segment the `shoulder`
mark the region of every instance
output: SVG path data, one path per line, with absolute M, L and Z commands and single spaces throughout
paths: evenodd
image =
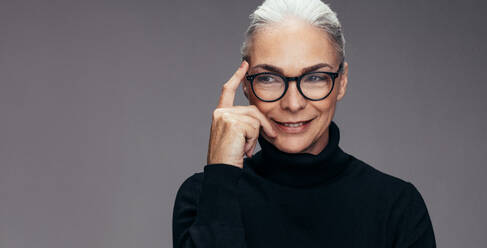
M 351 169 L 349 172 L 349 179 L 356 183 L 356 187 L 361 191 L 367 195 L 371 196 L 371 195 L 384 200 L 388 199 L 390 203 L 401 201 L 415 201 L 422 200 L 421 195 L 416 187 L 410 182 L 382 171 L 351 155 L 352 159 L 352 164 Z
M 197 198 L 200 194 L 202 186 L 204 176 L 204 172 L 198 172 L 186 178 L 179 187 L 179 188 L 176 195 L 176 202 L 187 201 L 196 201 Z
M 197 187 L 197 186 L 202 184 L 204 176 L 204 172 L 198 172 L 196 173 L 192 173 L 194 174 L 190 176 L 185 179 L 181 185 L 180 188 L 192 188 Z
M 354 180 L 358 180 L 359 182 L 374 185 L 378 185 L 396 188 L 401 188 L 406 186 L 409 183 L 405 180 L 382 171 L 367 163 L 351 155 L 350 154 L 351 160 L 351 169 L 349 174 Z
M 422 247 L 435 247 L 435 239 L 431 221 L 426 204 L 421 194 L 413 183 L 381 171 L 362 161 L 353 157 L 352 160 L 351 168 L 348 172 L 348 184 L 353 185 L 353 189 L 350 189 L 357 197 L 361 205 L 361 209 L 365 209 L 377 211 L 384 219 L 394 247 L 409 247 L 414 243 Z
M 202 187 L 201 186 L 203 182 L 204 176 L 204 172 L 197 172 L 190 176 L 185 179 L 180 186 L 178 191 L 193 191 L 197 190 Z
M 347 185 L 352 185 L 352 188 L 346 188 L 357 197 L 356 199 L 361 203 L 364 209 L 373 209 L 383 214 L 387 215 L 387 221 L 392 232 L 403 232 L 398 229 L 411 229 L 410 233 L 415 233 L 413 226 L 432 229 L 426 204 L 421 194 L 415 185 L 408 181 L 381 171 L 366 163 L 353 157 L 352 160 L 351 168 L 348 172 L 348 179 Z
M 210 188 L 223 188 L 232 189 L 236 187 L 236 183 L 244 171 L 240 168 L 234 166 L 226 164 L 209 164 L 204 167 L 203 172 L 194 173 L 194 174 L 186 179 L 181 185 L 178 190 L 177 197 L 186 195 L 190 195 L 194 197 L 198 197 L 201 193 L 204 185 L 205 187 L 210 186 Z

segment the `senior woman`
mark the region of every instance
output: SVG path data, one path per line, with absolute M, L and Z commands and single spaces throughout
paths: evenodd
M 250 16 L 251 21 L 242 50 L 243 62 L 231 78 L 224 84 L 218 105 L 213 113 L 207 162 L 203 172 L 194 174 L 184 181 L 177 193 L 173 215 L 173 247 L 375 247 L 435 247 L 435 239 L 428 211 L 420 194 L 413 184 L 381 172 L 339 148 L 339 130 L 333 119 L 337 102 L 344 97 L 347 87 L 348 64 L 344 60 L 344 40 L 339 22 L 334 12 L 319 0 L 267 0 Z M 235 92 L 241 83 L 250 106 L 233 106 Z M 257 141 L 262 150 L 253 155 Z

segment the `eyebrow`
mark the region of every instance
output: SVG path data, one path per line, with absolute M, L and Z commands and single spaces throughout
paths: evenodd
M 265 70 L 278 73 L 283 75 L 284 74 L 282 69 L 278 67 L 267 64 L 259 64 L 253 67 L 252 68 L 252 69 L 261 68 Z M 301 71 L 302 74 L 314 71 L 324 67 L 329 67 L 327 68 L 333 69 L 332 66 L 326 63 L 320 63 L 307 67 L 303 68 Z

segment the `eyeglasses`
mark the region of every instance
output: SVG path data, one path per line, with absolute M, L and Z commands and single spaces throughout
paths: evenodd
M 343 62 L 341 63 L 337 72 L 311 72 L 303 74 L 298 77 L 287 77 L 276 73 L 268 72 L 264 72 L 250 75 L 246 75 L 246 79 L 250 82 L 253 93 L 260 100 L 266 102 L 272 102 L 280 100 L 285 94 L 289 86 L 289 81 L 296 81 L 298 91 L 305 98 L 312 101 L 319 101 L 324 99 L 331 94 L 334 87 L 335 81 L 342 69 Z

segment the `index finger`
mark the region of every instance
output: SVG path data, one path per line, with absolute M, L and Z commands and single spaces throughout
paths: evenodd
M 240 83 L 244 77 L 248 69 L 248 62 L 244 60 L 241 64 L 240 66 L 237 70 L 232 76 L 223 86 L 219 101 L 218 108 L 229 107 L 233 106 L 236 91 Z

